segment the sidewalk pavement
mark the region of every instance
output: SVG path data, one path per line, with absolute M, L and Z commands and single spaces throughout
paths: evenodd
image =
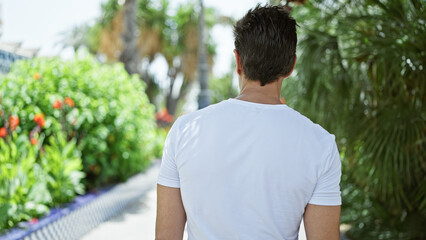
M 152 188 L 142 197 L 128 206 L 123 213 L 103 223 L 83 237 L 82 240 L 96 240 L 101 239 L 106 240 L 110 239 L 133 240 L 147 239 L 148 240 L 155 239 L 156 200 L 156 186 L 155 179 L 152 179 Z M 148 174 L 157 176 L 159 171 L 159 164 L 157 164 L 150 169 Z M 306 240 L 303 221 L 299 233 L 299 240 Z M 188 238 L 185 230 L 184 239 Z

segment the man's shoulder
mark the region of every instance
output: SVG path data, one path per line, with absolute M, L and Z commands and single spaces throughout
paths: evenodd
M 333 141 L 334 141 L 335 136 L 329 132 L 322 126 L 320 124 L 316 123 L 306 116 L 294 109 L 289 107 L 290 111 L 289 117 L 290 115 L 292 119 L 290 122 L 294 124 L 294 128 L 300 129 L 300 131 L 301 135 L 314 141 L 319 141 L 323 142 L 325 140 L 326 142 Z
M 212 124 L 215 122 L 214 119 L 225 118 L 229 118 L 228 114 L 229 115 L 234 113 L 236 109 L 241 106 L 232 104 L 225 100 L 215 104 L 210 105 L 205 108 L 181 115 L 176 121 L 174 125 L 180 129 L 184 129 L 188 126 L 194 123 L 199 123 L 202 121 L 211 120 Z M 320 125 L 314 122 L 306 116 L 294 109 L 286 105 L 286 107 L 282 108 L 282 114 L 279 115 L 283 117 L 282 121 L 289 125 L 288 127 L 295 129 L 299 129 L 299 133 L 307 137 L 319 140 L 329 139 L 333 135 Z M 270 117 L 278 117 L 275 114 Z
M 197 110 L 192 112 L 186 113 L 178 117 L 174 124 L 175 125 L 179 126 L 179 128 L 183 127 L 188 124 L 192 122 L 202 120 L 202 118 L 207 117 L 212 114 L 213 114 L 213 112 L 219 109 L 221 105 L 223 105 L 224 101 L 218 103 L 210 105 L 202 109 Z
M 320 125 L 317 123 L 316 123 L 309 118 L 298 111 L 290 107 L 288 107 L 290 114 L 295 122 L 303 125 L 310 128 L 315 129 L 315 130 L 324 134 L 330 134 L 329 132 Z

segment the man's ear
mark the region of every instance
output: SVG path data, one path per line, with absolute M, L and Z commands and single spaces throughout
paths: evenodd
M 289 77 L 292 73 L 295 67 L 297 60 L 297 56 L 296 54 L 293 66 L 291 72 L 285 76 L 283 77 L 285 78 Z
M 239 53 L 234 49 L 233 51 L 235 56 L 236 66 L 237 73 L 240 77 L 243 71 L 242 70 L 242 65 Z

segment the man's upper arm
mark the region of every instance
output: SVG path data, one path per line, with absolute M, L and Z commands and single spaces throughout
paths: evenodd
M 334 140 L 334 135 L 330 140 L 328 149 L 322 163 L 323 168 L 318 179 L 314 190 L 312 194 L 311 198 L 308 203 L 310 204 L 326 206 L 334 206 L 341 205 L 341 194 L 340 190 L 341 170 L 341 161 L 337 146 Z
M 340 230 L 339 232 L 341 206 L 324 206 L 318 205 L 308 204 L 305 210 L 304 218 L 304 222 L 307 240 L 340 240 Z
M 323 163 L 324 168 L 317 182 L 311 198 L 305 209 L 304 220 L 306 235 L 308 240 L 333 240 L 340 239 L 339 225 L 340 225 L 341 198 L 340 189 L 341 167 L 341 162 L 338 150 L 333 136 L 330 147 L 326 156 L 324 164 Z
M 176 147 L 178 132 L 178 119 L 170 130 L 165 142 L 160 170 L 157 183 L 157 208 L 156 231 L 156 239 L 159 240 L 163 239 L 172 240 L 177 239 L 182 240 L 186 218 L 186 214 L 183 206 L 180 189 L 180 181 L 179 174 L 176 162 Z
M 157 208 L 156 231 L 156 240 L 160 240 L 164 239 L 169 240 L 182 240 L 183 236 L 184 228 L 186 221 L 186 214 L 183 205 L 181 197 L 180 188 L 167 187 L 159 184 L 157 184 Z
M 178 169 L 176 161 L 176 152 L 178 137 L 178 129 L 180 128 L 178 126 L 179 118 L 173 125 L 168 134 L 164 144 L 163 153 L 160 170 L 157 183 L 164 186 L 178 188 L 180 187 L 180 181 Z

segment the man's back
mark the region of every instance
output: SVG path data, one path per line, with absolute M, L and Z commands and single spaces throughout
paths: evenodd
M 158 183 L 166 187 L 180 188 L 181 195 L 187 218 L 189 239 L 297 239 L 298 229 L 307 204 L 328 205 L 340 205 L 340 160 L 333 135 L 286 105 L 261 104 L 234 99 L 230 99 L 198 111 L 180 117 L 173 126 L 166 141 L 163 157 L 163 161 Z

